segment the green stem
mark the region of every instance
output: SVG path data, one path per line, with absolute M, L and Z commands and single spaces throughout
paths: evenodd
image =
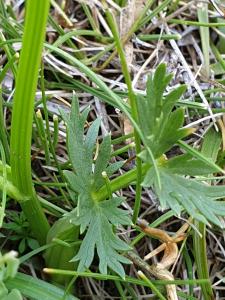
M 209 78 L 210 72 L 210 57 L 209 50 L 210 48 L 209 43 L 210 37 L 209 28 L 207 27 L 200 27 L 199 29 L 200 31 L 201 43 L 204 60 L 204 70 L 203 70 L 206 77 Z M 197 13 L 199 22 L 206 23 L 208 23 L 209 18 L 208 15 L 208 3 L 200 2 L 201 3 L 197 4 Z
M 206 228 L 205 224 L 201 222 L 195 221 L 194 225 L 197 228 L 201 235 L 201 238 L 198 233 L 195 233 L 193 239 L 194 243 L 195 259 L 197 267 L 197 271 L 199 279 L 205 278 L 207 279 L 209 278 L 209 274 L 207 258 L 206 241 Z M 204 299 L 207 300 L 213 299 L 213 292 L 212 287 L 210 281 L 208 284 L 202 285 L 201 286 L 203 296 L 204 294 Z
M 106 12 L 106 16 L 110 25 L 111 30 L 114 37 L 119 56 L 121 61 L 121 65 L 128 91 L 128 96 L 131 108 L 131 114 L 134 120 L 138 123 L 138 112 L 136 100 L 136 97 L 133 91 L 131 79 L 129 71 L 127 64 L 125 55 L 116 24 L 114 20 L 113 16 L 107 8 Z M 137 169 L 136 186 L 136 191 L 134 208 L 133 217 L 133 222 L 136 223 L 139 213 L 141 202 L 141 195 L 142 187 L 141 189 L 142 175 L 142 164 L 141 160 L 138 156 L 138 155 L 141 151 L 141 141 L 137 131 L 135 130 L 134 129 L 135 148 L 137 157 L 136 160 Z
M 99 280 L 117 280 L 124 283 L 124 279 L 116 275 L 110 275 L 102 274 L 95 272 L 84 272 L 72 271 L 60 269 L 44 268 L 43 271 L 48 274 L 60 274 L 66 276 L 77 276 L 87 278 L 93 278 Z M 153 285 L 154 284 L 161 285 L 174 285 L 172 284 L 180 285 L 191 284 L 189 285 L 204 284 L 210 283 L 208 279 L 196 279 L 194 280 L 152 280 Z M 125 278 L 125 282 L 148 287 L 148 282 L 147 284 L 144 280 L 135 278 L 130 276 L 126 276 Z
M 7 193 L 6 190 L 7 176 L 6 163 L 6 159 L 4 149 L 1 141 L 0 144 L 0 150 L 3 166 L 3 186 L 2 195 L 2 199 L 0 207 L 0 228 L 2 228 L 3 221 L 5 216 L 6 201 L 6 197 Z
M 215 57 L 225 72 L 225 62 L 218 49 L 211 40 L 210 46 L 212 51 L 215 56 Z
M 194 21 L 183 20 L 179 19 L 171 19 L 167 22 L 169 23 L 176 24 L 188 25 L 193 26 L 212 27 L 224 27 L 225 25 L 224 21 L 223 23 L 206 23 Z
M 203 278 L 210 279 L 209 273 L 207 253 L 206 236 L 206 226 L 203 222 L 195 221 L 194 224 L 200 233 L 201 237 L 195 230 L 193 236 L 193 248 L 195 255 L 195 259 L 197 272 L 199 279 Z M 216 162 L 221 143 L 221 135 L 212 128 L 206 134 L 202 145 L 201 152 L 204 156 L 213 162 Z M 202 292 L 202 296 L 205 300 L 209 300 L 213 299 L 213 290 L 210 282 L 205 285 L 201 285 Z
M 19 56 L 18 53 L 15 53 L 8 61 L 4 67 L 1 71 L 0 76 L 0 83 L 2 82 L 6 75 L 10 68 L 11 69 L 12 69 L 14 65 L 14 63 L 18 60 Z
M 31 162 L 31 141 L 35 92 L 37 86 L 38 74 L 45 33 L 45 29 L 49 10 L 49 0 L 28 0 L 26 3 L 26 20 L 25 24 L 22 48 L 16 82 L 16 88 L 15 92 L 12 116 L 11 137 L 11 158 L 12 182 L 27 199 L 20 204 L 27 218 L 34 235 L 41 244 L 45 243 L 47 233 L 49 229 L 49 225 L 43 211 L 34 189 L 32 181 Z
M 57 146 L 58 142 L 59 128 L 58 116 L 57 115 L 53 115 L 53 125 L 54 129 L 53 136 L 53 150 L 55 150 Z
M 182 38 L 180 34 L 141 34 L 136 37 L 142 41 L 147 41 L 164 40 L 172 40 L 170 39 L 176 40 L 180 40 Z
M 8 173 L 7 169 L 8 165 L 5 165 L 6 177 L 7 175 L 7 181 L 4 180 L 4 175 L 2 176 L 1 174 L 0 179 L 0 190 L 3 191 L 5 189 L 7 195 L 19 202 L 21 202 L 26 201 L 26 197 L 22 194 L 20 192 L 12 183 L 9 179 L 8 177 Z M 4 168 L 0 171 L 3 172 Z
M 112 193 L 130 185 L 131 183 L 136 181 L 137 177 L 137 168 L 135 168 L 127 172 L 122 175 L 117 177 L 110 182 L 110 186 L 111 190 Z M 108 191 L 105 185 L 97 191 L 94 195 L 94 197 L 96 200 L 97 201 L 101 201 L 105 200 L 108 196 Z M 149 170 L 150 166 L 146 164 L 143 164 L 141 170 L 142 168 L 141 181 L 146 173 Z
M 13 49 L 12 52 L 10 48 L 12 46 L 10 45 L 4 44 L 2 47 L 6 54 L 9 62 L 10 61 L 11 61 L 14 55 Z M 14 76 L 15 78 L 17 74 L 17 69 L 15 63 L 15 61 L 13 61 L 11 67 L 12 72 Z M 0 30 L 0 42 L 5 42 L 6 40 L 2 32 Z
M 154 285 L 151 281 L 151 280 L 148 279 L 142 271 L 138 271 L 138 274 L 141 279 L 145 282 L 152 291 L 158 298 L 158 299 L 162 300 L 166 300 L 166 299 L 161 293 Z
M 8 139 L 7 132 L 4 119 L 3 109 L 3 105 L 2 90 L 0 85 L 0 139 L 2 143 L 5 153 L 6 159 L 6 163 L 9 163 L 10 157 L 10 153 Z
M 36 123 L 38 131 L 44 151 L 45 155 L 45 160 L 47 165 L 50 165 L 50 160 L 49 143 L 49 139 L 47 137 L 45 129 L 44 122 L 41 111 L 38 109 L 36 113 L 34 118 L 35 118 Z

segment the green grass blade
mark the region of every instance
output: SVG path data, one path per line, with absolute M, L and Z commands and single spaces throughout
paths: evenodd
M 206 226 L 203 222 L 195 221 L 194 225 L 195 225 L 199 232 L 200 232 L 201 236 L 195 230 L 194 233 L 193 242 L 194 248 L 195 258 L 197 269 L 197 273 L 199 278 L 209 278 L 208 261 L 207 256 L 206 233 Z M 211 128 L 205 136 L 201 151 L 204 156 L 211 158 L 214 163 L 216 161 L 221 142 L 221 135 L 212 128 Z M 201 286 L 203 295 L 205 300 L 211 300 L 213 297 L 213 292 L 212 287 L 210 282 L 207 284 Z
M 209 55 L 210 51 L 209 40 L 209 28 L 207 27 L 200 27 L 200 32 L 201 42 L 204 59 L 204 68 L 205 74 L 208 78 L 210 74 L 210 60 Z M 200 1 L 197 8 L 198 18 L 199 22 L 206 23 L 208 23 L 208 4 Z
M 6 287 L 10 290 L 13 289 L 18 289 L 22 294 L 30 299 L 39 300 L 43 299 L 48 300 L 78 300 L 77 298 L 71 295 L 65 295 L 65 291 L 57 287 L 42 280 L 20 273 L 18 273 L 15 278 L 9 279 L 5 282 Z
M 112 32 L 114 37 L 117 49 L 121 62 L 122 71 L 127 85 L 128 93 L 128 97 L 131 108 L 131 114 L 134 120 L 138 123 L 138 118 L 137 100 L 135 95 L 133 91 L 131 79 L 125 55 L 122 44 L 120 39 L 119 34 L 116 23 L 109 9 L 106 9 L 106 15 Z M 142 179 L 142 162 L 138 155 L 141 151 L 141 141 L 139 136 L 136 130 L 134 131 L 135 145 L 136 155 L 137 155 L 136 159 L 137 171 L 136 186 L 135 199 L 133 217 L 133 222 L 136 224 L 139 213 L 141 205 L 141 193 L 142 189 L 141 185 Z

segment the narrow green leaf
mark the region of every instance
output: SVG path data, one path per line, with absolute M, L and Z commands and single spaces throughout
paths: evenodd
M 77 298 L 71 295 L 66 295 L 64 290 L 61 289 L 51 284 L 39 279 L 35 278 L 31 276 L 20 273 L 18 273 L 15 278 L 9 279 L 6 282 L 6 287 L 10 290 L 15 288 L 21 291 L 22 294 L 26 297 L 36 300 L 44 299 L 47 300 L 62 300 L 62 298 L 66 300 L 78 300 Z

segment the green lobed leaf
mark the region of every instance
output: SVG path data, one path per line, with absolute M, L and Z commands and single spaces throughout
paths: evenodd
M 172 74 L 166 74 L 166 64 L 160 64 L 157 68 L 154 75 L 149 77 L 147 84 L 147 90 L 146 97 L 139 96 L 137 103 L 140 123 L 140 126 L 144 134 L 147 138 L 147 142 L 151 148 L 154 155 L 157 158 L 170 149 L 178 140 L 183 138 L 193 132 L 193 129 L 181 129 L 184 121 L 184 112 L 182 108 L 173 110 L 175 103 L 180 99 L 186 88 L 184 85 L 180 86 L 164 96 L 167 86 L 172 78 Z
M 201 160 L 199 159 L 193 158 L 193 156 L 189 154 L 182 154 L 184 155 L 179 155 L 175 157 L 170 159 L 165 163 L 164 167 L 169 169 L 172 173 L 176 174 L 194 176 L 201 176 L 210 174 L 217 171 L 217 169 L 213 168 L 213 167 L 206 164 Z
M 155 182 L 154 173 L 152 169 L 149 170 L 143 182 L 143 186 L 150 186 L 154 187 L 157 195 L 158 195 L 160 203 L 162 209 L 171 208 L 178 216 L 183 209 L 188 212 L 189 215 L 196 219 L 209 225 L 210 222 L 220 227 L 224 226 L 218 217 L 225 216 L 225 203 L 221 201 L 214 201 L 220 198 L 225 197 L 225 188 L 217 186 L 212 187 L 194 180 L 188 179 L 173 173 L 168 169 L 161 167 L 159 171 L 161 177 L 162 187 L 160 190 Z
M 63 118 L 67 125 L 67 141 L 69 154 L 72 165 L 75 172 L 79 178 L 78 181 L 78 185 L 85 190 L 89 190 L 91 186 L 92 160 L 93 152 L 98 134 L 100 124 L 100 120 L 98 119 L 95 120 L 90 127 L 87 132 L 86 139 L 84 139 L 84 125 L 89 111 L 88 109 L 84 110 L 82 114 L 80 114 L 79 109 L 78 100 L 74 94 L 72 105 L 70 117 L 68 117 L 62 110 L 61 113 Z
M 99 202 L 95 198 L 95 194 L 101 186 L 105 184 L 101 173 L 105 171 L 109 177 L 121 166 L 121 162 L 109 165 L 111 154 L 111 139 L 110 135 L 106 136 L 101 143 L 96 161 L 94 166 L 93 159 L 93 155 L 98 134 L 100 123 L 99 119 L 95 120 L 87 131 L 86 136 L 84 134 L 84 127 L 88 112 L 87 110 L 80 114 L 77 97 L 73 97 L 72 109 L 69 117 L 62 111 L 62 116 L 67 126 L 67 140 L 70 159 L 73 167 L 73 171 L 64 170 L 64 174 L 72 190 L 78 193 L 77 207 L 70 213 L 66 217 L 69 222 L 80 227 L 80 234 L 86 233 L 83 240 L 78 253 L 71 261 L 79 261 L 78 270 L 84 270 L 90 267 L 96 251 L 99 258 L 99 268 L 100 272 L 106 274 L 108 267 L 124 278 L 125 275 L 122 263 L 130 263 L 130 261 L 118 252 L 128 250 L 131 248 L 114 233 L 115 226 L 132 224 L 128 216 L 128 212 L 118 207 L 124 199 L 116 197 Z
M 108 267 L 124 278 L 125 276 L 123 267 L 121 263 L 130 263 L 130 261 L 116 251 L 126 251 L 131 248 L 123 241 L 118 238 L 113 231 L 113 225 L 117 226 L 121 224 L 124 225 L 128 225 L 132 223 L 128 216 L 128 212 L 119 208 L 118 207 L 124 199 L 118 197 L 95 203 L 91 198 L 91 194 L 88 199 L 86 195 L 80 195 L 80 205 L 76 208 L 67 216 L 74 225 L 80 225 L 81 234 L 87 229 L 86 234 L 82 242 L 79 252 L 71 261 L 79 261 L 78 271 L 83 271 L 88 268 L 89 268 L 93 260 L 96 248 L 99 259 L 99 269 L 102 274 L 107 274 L 107 269 Z

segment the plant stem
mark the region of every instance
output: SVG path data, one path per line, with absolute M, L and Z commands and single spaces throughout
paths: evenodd
M 88 278 L 93 278 L 99 280 L 117 280 L 124 283 L 124 279 L 116 275 L 108 275 L 95 272 L 83 272 L 64 270 L 60 269 L 44 268 L 43 271 L 48 274 L 60 274 L 66 276 L 76 276 Z M 180 285 L 191 284 L 189 285 L 204 284 L 209 283 L 209 280 L 207 279 L 184 280 L 155 280 L 156 279 L 152 280 L 153 285 L 154 284 L 161 285 L 170 285 L 175 284 Z M 136 284 L 142 286 L 148 286 L 148 284 L 143 280 L 131 277 L 132 276 L 126 276 L 125 278 L 125 282 L 128 283 Z M 135 256 L 137 256 L 136 253 Z
M 193 236 L 193 242 L 195 257 L 196 267 L 198 276 L 200 279 L 203 278 L 210 279 L 209 272 L 207 255 L 206 236 L 206 226 L 203 222 L 195 221 L 194 224 L 200 233 L 201 237 L 195 230 Z M 202 154 L 213 162 L 217 161 L 218 153 L 220 148 L 221 142 L 221 135 L 212 128 L 207 133 L 204 138 L 201 151 Z M 202 292 L 202 296 L 203 296 L 205 300 L 209 300 L 213 299 L 213 290 L 210 282 L 205 285 L 201 285 Z
M 206 245 L 206 228 L 205 224 L 201 222 L 195 221 L 194 224 L 195 226 L 201 234 L 202 235 L 200 238 L 199 234 L 195 233 L 194 236 L 194 240 L 193 238 L 194 244 L 195 258 L 197 267 L 197 271 L 199 279 L 204 278 L 208 279 L 209 278 L 209 274 L 207 258 Z M 201 286 L 203 296 L 204 295 L 204 300 L 208 300 L 212 299 L 213 295 L 213 292 L 210 281 L 208 284 L 204 285 Z
M 112 193 L 130 185 L 132 182 L 136 181 L 137 177 L 137 168 L 135 168 L 127 172 L 122 175 L 117 177 L 110 182 L 110 186 Z M 108 196 L 108 191 L 105 185 L 102 187 L 93 195 L 96 200 L 97 201 L 101 201 L 105 200 Z M 143 177 L 146 173 L 149 170 L 150 166 L 146 164 L 143 164 L 141 169 L 142 171 L 141 175 L 141 179 L 142 181 Z
M 171 19 L 167 22 L 169 23 L 176 24 L 189 25 L 194 26 L 211 27 L 224 27 L 225 25 L 224 21 L 223 23 L 206 23 L 194 21 L 185 20 L 177 19 Z
M 127 42 L 132 35 L 140 26 L 140 24 L 146 13 L 152 5 L 154 2 L 154 0 L 148 0 L 145 6 L 140 13 L 140 14 L 136 20 L 134 22 L 128 32 L 123 38 L 121 42 L 123 46 L 126 42 Z M 117 53 L 117 49 L 115 49 L 111 55 L 109 57 L 97 70 L 99 71 L 104 69 L 112 60 L 116 55 Z M 107 52 L 113 49 L 115 44 L 113 43 L 107 47 Z M 154 14 L 155 13 L 150 14 L 153 16 Z
M 10 157 L 10 153 L 8 140 L 6 128 L 4 120 L 3 107 L 3 105 L 2 90 L 0 85 L 0 139 L 2 143 L 5 153 L 6 159 L 6 163 L 9 163 Z
M 112 14 L 110 12 L 108 8 L 106 11 L 106 16 L 110 25 L 111 30 L 114 37 L 119 56 L 121 61 L 121 65 L 126 84 L 127 84 L 128 93 L 128 97 L 131 108 L 131 114 L 134 120 L 138 123 L 138 112 L 136 100 L 136 97 L 133 91 L 131 79 L 129 71 L 127 64 L 125 55 L 122 44 L 120 40 L 120 39 L 117 27 Z M 138 155 L 141 151 L 141 141 L 139 136 L 136 130 L 134 130 L 135 148 L 137 157 L 136 160 L 137 169 L 136 176 L 136 191 L 134 208 L 133 217 L 133 222 L 136 223 L 139 213 L 141 202 L 141 193 L 142 187 L 141 189 L 142 173 L 142 164 L 141 160 L 138 156 Z
M 27 218 L 34 235 L 41 244 L 45 243 L 47 233 L 49 229 L 49 225 L 43 211 L 34 189 L 32 181 L 31 162 L 31 142 L 34 104 L 34 100 L 37 83 L 40 62 L 45 33 L 45 29 L 49 10 L 49 0 L 28 0 L 26 3 L 26 20 L 25 24 L 22 48 L 19 64 L 18 73 L 16 80 L 16 88 L 15 92 L 12 116 L 11 137 L 11 158 L 12 182 L 27 199 L 20 204 Z

